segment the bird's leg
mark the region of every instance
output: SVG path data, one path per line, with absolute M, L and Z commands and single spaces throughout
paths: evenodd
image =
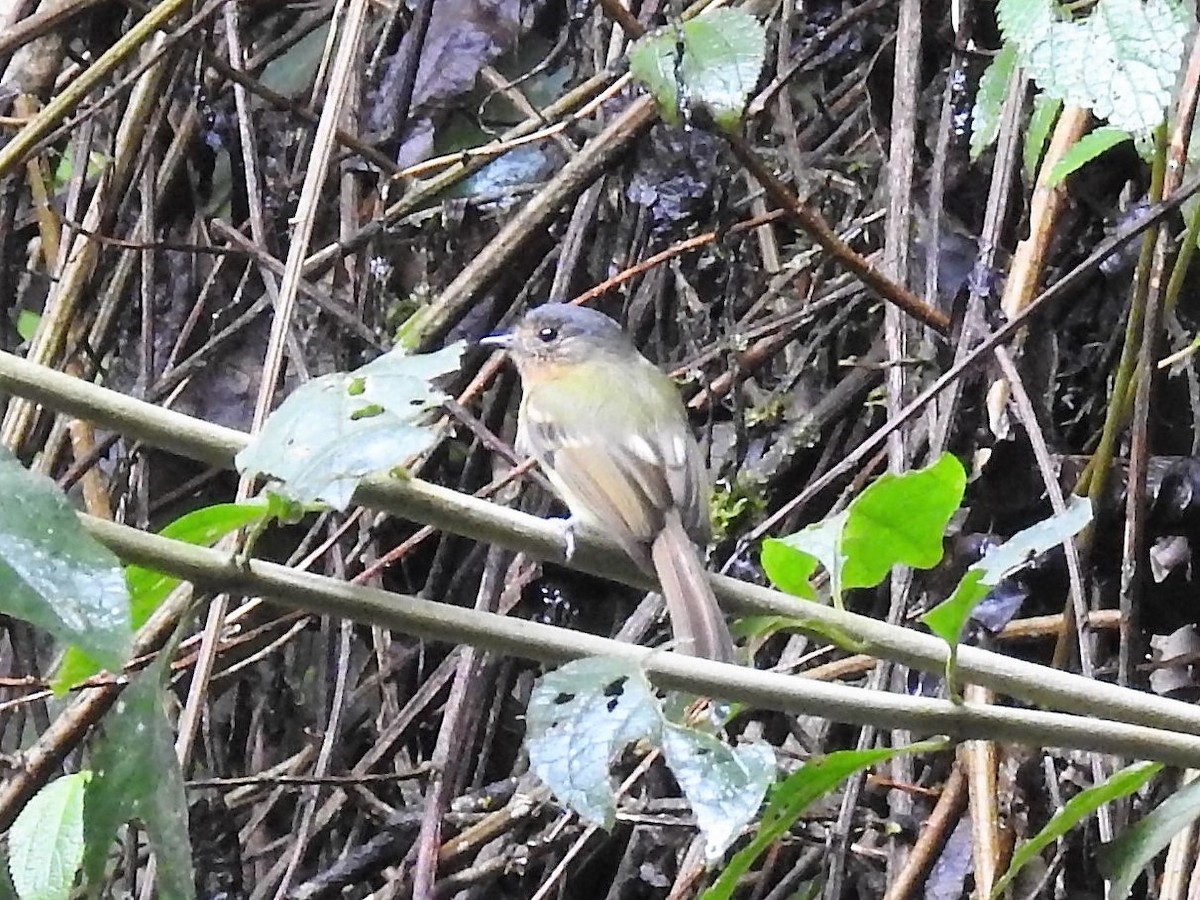
M 564 557 L 566 562 L 571 562 L 577 550 L 577 530 L 579 527 L 579 523 L 574 516 L 561 520 L 562 533 L 564 548 Z

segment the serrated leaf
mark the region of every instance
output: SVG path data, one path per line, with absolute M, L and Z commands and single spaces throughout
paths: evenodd
M 1072 173 L 1101 155 L 1113 147 L 1132 139 L 1130 134 L 1122 129 L 1111 127 L 1101 127 L 1090 132 L 1073 145 L 1057 162 L 1051 172 L 1048 181 L 1050 186 L 1055 186 Z
M 661 738 L 664 757 L 696 816 L 699 828 L 705 837 L 706 856 L 711 861 L 720 858 L 758 811 L 767 790 L 774 781 L 776 765 L 773 751 L 764 744 L 750 743 L 733 748 L 709 734 L 669 722 L 664 725 Z
M 1137 134 L 1147 133 L 1163 121 L 1191 25 L 1186 5 L 1176 0 L 1100 0 L 1086 17 L 1072 21 L 1060 19 L 1053 0 L 1000 0 L 997 14 L 1006 41 L 1016 41 L 1024 67 L 1043 90 L 1075 106 L 1086 108 L 1115 127 Z
M 104 666 L 118 671 L 128 656 L 132 634 L 128 594 L 118 559 L 84 531 L 61 490 L 51 480 L 26 470 L 8 453 L 0 453 L 0 556 L 0 611 L 34 624 L 66 642 L 80 645 Z
M 801 814 L 812 804 L 823 797 L 856 772 L 886 761 L 896 754 L 932 751 L 945 747 L 944 741 L 928 741 L 906 747 L 858 751 L 838 751 L 812 760 L 772 789 L 768 807 L 760 821 L 758 832 L 748 845 L 734 855 L 714 883 L 703 895 L 703 900 L 729 900 L 740 879 L 769 847 L 792 827 Z
M 950 597 L 927 612 L 921 619 L 933 632 L 952 646 L 956 646 L 972 611 L 1001 580 L 1025 565 L 1037 556 L 1073 537 L 1091 522 L 1091 504 L 1087 498 L 1071 497 L 1063 514 L 1042 521 L 1018 533 L 1004 543 L 991 549 L 981 560 L 970 567 Z
M 1111 881 L 1109 893 L 1110 900 L 1122 900 L 1129 895 L 1136 880 L 1146 867 L 1171 841 L 1176 834 L 1200 816 L 1200 778 L 1182 787 L 1157 807 L 1154 811 L 1126 830 L 1114 841 L 1107 845 L 1098 856 L 1099 868 L 1102 875 Z
M 970 141 L 970 157 L 976 159 L 995 142 L 1000 127 L 1004 102 L 1012 75 L 1017 66 L 1016 45 L 1010 42 L 1005 44 L 988 65 L 980 79 L 972 112 L 972 131 Z
M 1028 183 L 1033 184 L 1052 129 L 1056 122 L 1063 106 L 1061 99 L 1040 93 L 1034 98 L 1033 109 L 1026 132 L 1023 153 L 1023 167 Z
M 86 882 L 94 887 L 103 883 L 106 857 L 120 825 L 135 818 L 142 821 L 157 859 L 157 895 L 165 900 L 192 900 L 195 894 L 184 782 L 175 751 L 175 735 L 163 709 L 164 675 L 170 655 L 166 654 L 131 681 L 102 723 L 102 735 L 92 756 L 93 777 L 85 808 L 85 851 L 83 864 Z
M 755 17 L 741 9 L 716 9 L 683 23 L 658 29 L 640 38 L 630 51 L 630 73 L 654 95 L 664 120 L 674 124 L 690 120 L 695 111 L 704 109 L 719 127 L 727 131 L 736 131 L 740 126 L 747 101 L 759 78 L 765 57 L 765 30 Z
M 158 533 L 162 536 L 199 546 L 211 546 L 223 537 L 238 529 L 262 521 L 271 507 L 268 499 L 255 499 L 238 503 L 216 504 L 192 511 L 169 524 Z M 182 579 L 136 565 L 125 567 L 125 578 L 129 593 L 131 624 L 134 629 L 140 628 Z M 67 650 L 55 674 L 52 685 L 55 692 L 61 694 L 100 671 L 101 665 L 79 645 L 72 645 Z
M 1040 854 L 1043 849 L 1064 836 L 1075 826 L 1108 802 L 1131 795 L 1162 770 L 1163 766 L 1159 763 L 1140 762 L 1127 767 L 1115 773 L 1104 782 L 1082 791 L 1067 802 L 1039 832 L 1023 844 L 1014 854 L 1008 870 L 994 886 L 991 897 L 996 898 L 1002 895 L 1009 884 L 1024 866 Z
M 284 482 L 286 496 L 299 503 L 322 501 L 338 509 L 345 509 L 360 481 L 368 475 L 393 468 L 430 446 L 435 438 L 433 431 L 422 424 L 427 413 L 441 404 L 446 395 L 430 386 L 430 380 L 456 370 L 465 345 L 460 342 L 430 354 L 409 356 L 393 351 L 350 373 L 333 373 L 313 380 L 293 392 L 269 418 L 264 428 L 235 458 L 240 472 L 274 476 Z
M 92 774 L 86 770 L 58 778 L 42 787 L 29 801 L 15 819 L 8 834 L 9 846 L 8 866 L 14 888 L 21 900 L 68 900 L 84 854 L 84 808 L 86 788 Z
M 928 467 L 897 475 L 890 473 L 880 477 L 840 513 L 775 542 L 794 551 L 787 555 L 778 545 L 772 549 L 776 573 L 794 589 L 806 571 L 811 574 L 817 560 L 829 572 L 833 599 L 839 606 L 844 590 L 878 585 L 894 565 L 902 564 L 929 569 L 941 560 L 945 527 L 961 502 L 965 486 L 965 472 L 957 459 L 948 453 Z M 763 560 L 768 575 L 775 583 L 775 575 Z
M 616 810 L 609 767 L 617 754 L 630 742 L 658 737 L 661 727 L 660 711 L 654 693 L 638 666 L 627 661 L 603 657 L 575 660 L 542 677 L 536 682 L 528 705 L 526 738 L 532 771 L 553 790 L 557 798 L 589 822 L 612 828 Z

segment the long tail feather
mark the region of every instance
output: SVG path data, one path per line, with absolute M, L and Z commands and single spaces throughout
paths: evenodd
M 664 528 L 654 541 L 651 550 L 653 564 L 662 588 L 678 649 L 684 653 L 723 662 L 734 662 L 734 648 L 732 638 L 712 590 L 699 553 L 685 531 L 678 512 L 674 510 L 668 514 Z

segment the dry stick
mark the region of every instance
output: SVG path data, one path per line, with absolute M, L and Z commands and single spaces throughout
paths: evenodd
M 143 43 L 188 5 L 186 0 L 164 0 L 138 22 L 60 93 L 50 100 L 44 109 L 9 142 L 0 148 L 0 177 L 9 174 L 16 165 L 20 164 L 46 134 L 95 87 L 109 75 Z
M 939 795 L 938 800 L 912 848 L 905 866 L 897 875 L 882 900 L 906 900 L 917 895 L 917 890 L 924 876 L 932 867 L 966 807 L 967 793 L 967 783 L 960 764 L 955 764 Z
M 333 243 L 312 254 L 305 262 L 304 274 L 313 278 L 341 257 L 359 250 L 400 220 L 432 202 L 437 195 L 480 168 L 496 155 L 491 151 L 507 150 L 530 138 L 545 121 L 567 116 L 566 121 L 543 132 L 545 137 L 577 118 L 570 112 L 593 96 L 611 81 L 611 74 L 600 72 L 533 116 L 506 132 L 499 142 L 458 155 L 458 164 L 451 165 L 439 175 L 410 189 L 373 221 L 362 227 L 353 237 Z M 405 172 L 415 172 L 419 167 L 413 167 Z
M 1177 104 L 1176 122 L 1170 138 L 1164 189 L 1168 195 L 1178 186 L 1184 172 L 1200 89 L 1200 37 L 1194 36 L 1192 50 Z M 1146 435 L 1149 401 L 1149 387 L 1155 372 L 1152 359 L 1141 367 L 1135 401 L 1135 434 Z M 1195 875 L 1195 847 L 1196 831 L 1194 823 L 1176 835 L 1170 842 L 1167 860 L 1185 860 Z M 1185 884 L 1178 874 L 1184 867 L 1167 865 L 1160 895 L 1168 900 L 1175 896 L 1184 896 Z M 1143 335 L 1143 356 L 1151 356 L 1150 350 L 1157 344 L 1157 328 L 1152 331 L 1148 323 Z M 1127 505 L 1127 544 L 1132 552 L 1144 550 L 1145 541 L 1144 534 L 1131 542 L 1128 533 L 1134 528 Z M 1140 492 L 1145 493 L 1145 464 L 1140 461 L 1138 471 L 1133 468 L 1133 451 L 1142 441 L 1137 441 L 1131 449 L 1130 478 L 1136 475 L 1141 479 Z M 1170 304 L 1175 300 L 1171 289 L 1183 272 L 1172 271 L 1163 303 Z M 1156 263 L 1164 260 L 1167 238 L 1163 228 L 1156 250 Z M 1183 776 L 1192 781 L 1196 773 L 1192 770 Z M 1176 258 L 1176 268 L 1181 264 L 1182 251 Z M 1192 242 L 1191 235 L 1185 232 L 1184 242 Z M 1145 522 L 1140 513 L 1136 521 L 1141 525 Z M 1156 317 L 1161 302 L 1154 302 Z M 1153 285 L 1154 294 L 1159 294 L 1156 280 Z M 1140 568 L 1142 556 L 1136 557 Z M 1134 491 L 1129 490 L 1130 503 Z M 1138 453 L 1149 453 L 1149 448 Z
M 920 0 L 901 0 L 896 31 L 890 141 L 887 166 L 888 204 L 885 226 L 884 269 L 900 287 L 909 287 L 909 251 L 912 232 L 914 158 L 916 145 L 916 100 L 920 78 L 922 30 Z M 918 340 L 919 329 L 911 327 L 898 304 L 890 304 L 884 311 L 884 336 L 888 360 L 898 364 L 888 366 L 885 375 L 887 416 L 896 415 L 913 389 L 914 380 L 906 366 L 898 363 L 911 357 L 911 345 Z M 890 571 L 887 621 L 899 625 L 907 615 L 913 581 L 913 569 L 899 565 Z M 911 469 L 910 427 L 895 431 L 888 440 L 889 472 L 902 473 Z M 848 783 L 838 824 L 840 833 L 848 837 L 866 771 Z M 890 883 L 907 858 L 908 844 L 893 834 L 887 840 L 887 878 Z M 914 780 L 914 762 L 909 754 L 898 754 L 885 764 L 894 783 L 907 784 Z M 879 667 L 871 678 L 880 689 L 904 683 L 904 672 L 887 663 Z M 890 814 L 903 818 L 912 815 L 912 798 L 904 792 L 892 792 L 889 801 Z M 844 878 L 845 855 L 841 852 L 835 860 L 839 884 L 835 889 L 829 877 L 824 896 L 833 900 L 841 897 L 840 882 Z M 889 738 L 891 747 L 907 746 L 913 737 L 904 731 L 893 731 Z M 867 749 L 875 744 L 874 729 L 867 728 L 859 745 Z

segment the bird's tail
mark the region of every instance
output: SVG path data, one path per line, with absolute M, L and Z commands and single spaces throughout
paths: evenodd
M 734 649 L 732 637 L 712 590 L 698 550 L 687 534 L 677 511 L 671 511 L 667 516 L 664 527 L 652 544 L 651 553 L 654 568 L 662 588 L 678 649 L 684 653 L 723 662 L 734 662 Z

